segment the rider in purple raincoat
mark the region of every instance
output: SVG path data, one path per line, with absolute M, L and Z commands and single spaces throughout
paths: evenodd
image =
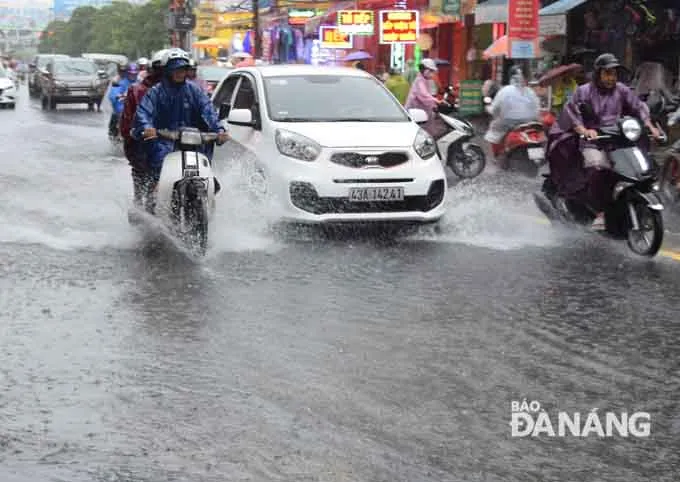
M 611 166 L 607 156 L 600 145 L 592 141 L 598 134 L 596 129 L 606 126 L 614 125 L 618 118 L 627 115 L 637 117 L 648 127 L 655 138 L 659 137 L 659 132 L 650 119 L 648 107 L 625 85 L 618 82 L 617 69 L 622 66 L 613 54 L 604 54 L 597 58 L 594 64 L 595 69 L 592 82 L 579 86 L 549 133 L 548 156 L 550 164 L 550 176 L 560 196 L 586 202 L 597 215 L 593 223 L 593 228 L 601 230 L 604 226 L 604 209 L 611 199 L 612 190 L 615 180 L 610 171 Z M 583 141 L 577 136 L 584 136 Z

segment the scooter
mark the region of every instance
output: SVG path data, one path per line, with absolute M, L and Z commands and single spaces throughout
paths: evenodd
M 475 177 L 482 173 L 486 165 L 486 157 L 483 149 L 477 144 L 470 142 L 475 135 L 474 127 L 467 121 L 453 116 L 458 109 L 457 105 L 449 103 L 449 98 L 445 93 L 444 101 L 437 109 L 437 114 L 449 129 L 436 140 L 439 153 L 446 153 L 445 157 L 441 157 L 458 177 L 470 179 Z
M 662 212 L 664 208 L 659 192 L 659 185 L 657 181 L 658 167 L 652 157 L 645 154 L 637 145 L 643 131 L 643 125 L 634 117 L 624 117 L 618 121 L 616 125 L 599 129 L 596 141 L 606 141 L 612 148 L 607 153 L 617 180 L 613 190 L 613 199 L 605 211 L 605 232 L 615 239 L 626 239 L 630 249 L 638 255 L 652 257 L 657 254 L 663 242 L 664 230 Z M 560 196 L 556 186 L 548 174 L 540 192 L 534 194 L 534 200 L 538 208 L 554 223 L 588 226 L 594 220 L 595 214 L 585 203 Z M 667 138 L 664 133 L 660 142 L 664 143 Z
M 491 145 L 501 169 L 519 172 L 529 177 L 536 177 L 541 167 L 546 164 L 546 147 L 547 143 L 546 128 L 543 122 L 530 122 L 516 126 L 507 133 L 499 145 Z M 486 112 L 491 115 L 491 108 L 492 98 L 487 96 L 484 100 Z M 542 115 L 544 121 L 550 117 Z
M 218 137 L 217 133 L 203 132 L 195 128 L 181 128 L 178 132 L 161 129 L 157 131 L 158 137 L 175 141 L 175 150 L 164 158 L 159 180 L 155 187 L 153 203 L 146 203 L 151 211 L 186 247 L 199 256 L 205 255 L 208 245 L 208 230 L 210 221 L 214 218 L 216 207 L 215 199 L 221 188 L 214 175 L 211 163 L 207 156 L 198 150 L 199 146 L 215 143 Z

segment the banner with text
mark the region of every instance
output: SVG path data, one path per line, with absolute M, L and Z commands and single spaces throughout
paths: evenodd
M 537 56 L 539 31 L 539 18 L 540 0 L 509 0 L 508 5 L 508 57 L 522 59 L 534 58 Z
M 415 44 L 419 35 L 419 12 L 416 10 L 389 10 L 389 11 L 379 11 L 379 40 L 380 44 L 391 44 L 395 43 L 410 44 Z

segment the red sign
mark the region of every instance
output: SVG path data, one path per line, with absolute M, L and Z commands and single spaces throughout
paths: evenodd
M 338 27 L 332 26 L 320 26 L 319 31 L 320 47 L 323 49 L 345 49 L 352 48 L 353 43 L 351 35 L 342 33 L 338 30 Z
M 531 40 L 535 40 L 539 35 L 539 13 L 540 5 L 539 0 L 509 0 L 508 5 L 509 10 L 508 19 L 508 39 Z
M 415 44 L 419 35 L 419 12 L 416 10 L 393 10 L 389 11 L 379 11 L 379 40 L 381 44 L 391 44 L 395 43 L 410 44 Z

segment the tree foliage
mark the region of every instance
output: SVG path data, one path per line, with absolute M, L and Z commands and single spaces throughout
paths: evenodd
M 131 58 L 137 58 L 141 56 L 149 56 L 152 52 L 167 46 L 169 40 L 165 19 L 169 6 L 169 0 L 152 0 L 142 5 L 135 5 L 122 1 L 116 1 L 109 5 L 99 8 L 85 6 L 75 9 L 69 21 L 52 21 L 43 32 L 38 48 L 40 53 L 60 53 L 75 56 L 88 52 L 97 53 L 124 54 Z

